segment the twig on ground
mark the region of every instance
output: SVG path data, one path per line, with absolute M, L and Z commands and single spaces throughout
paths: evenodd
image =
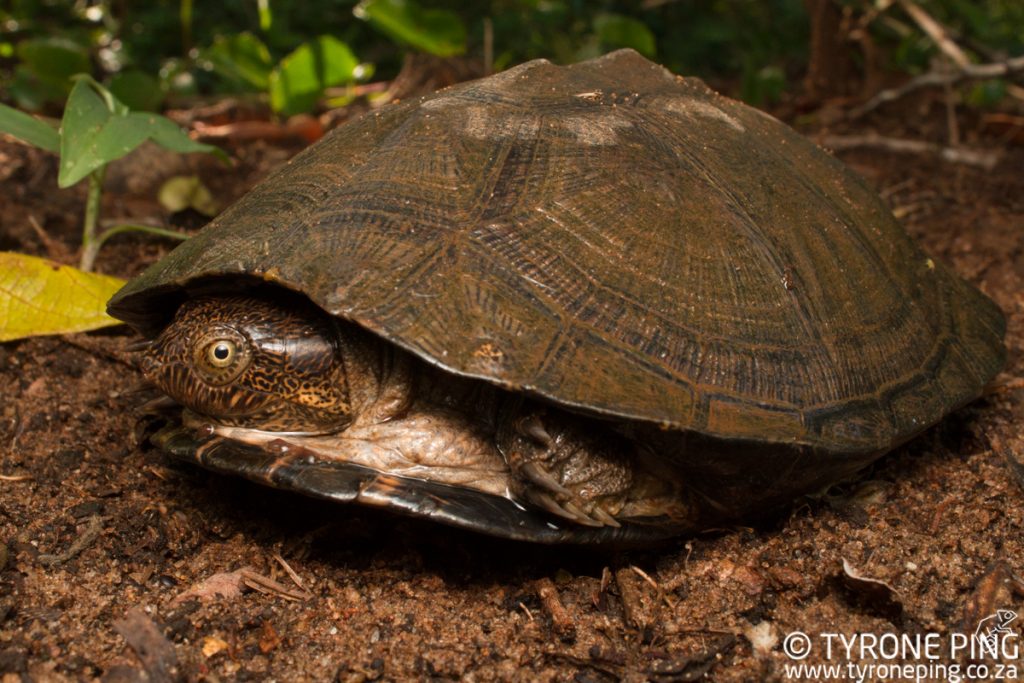
M 622 676 L 624 661 L 620 661 L 616 656 L 614 662 L 604 658 L 597 645 L 591 647 L 589 659 L 584 659 L 565 652 L 549 651 L 542 652 L 536 660 L 543 662 L 549 661 L 559 663 L 564 663 L 582 669 L 589 669 L 596 675 L 592 676 L 585 676 L 581 673 L 576 675 L 575 680 L 586 680 L 590 681 L 599 680 L 619 681 L 624 680 Z M 606 663 L 610 664 L 610 666 L 603 665 Z
M 137 676 L 131 680 L 146 680 L 152 683 L 170 683 L 174 681 L 183 680 L 174 646 L 163 634 L 158 626 L 139 608 L 131 608 L 122 618 L 114 620 L 113 625 L 115 631 L 122 636 L 135 653 L 145 673 L 135 670 L 131 671 Z
M 996 395 L 1018 390 L 1024 389 L 1024 377 L 1007 377 L 1004 379 L 1002 374 L 984 388 L 983 396 Z
M 308 144 L 317 140 L 324 135 L 324 128 L 316 118 L 308 115 L 295 115 L 283 123 L 259 120 L 248 120 L 222 124 L 209 124 L 198 122 L 194 123 L 195 138 L 199 140 L 229 140 L 239 143 L 257 140 L 270 141 L 305 140 Z
M 253 570 L 249 569 L 243 569 L 239 571 L 243 583 L 248 587 L 259 592 L 277 595 L 285 599 L 299 601 L 309 600 L 313 595 L 303 590 L 294 590 L 274 580 L 257 573 Z
M 614 574 L 615 581 L 618 588 L 624 615 L 624 621 L 627 627 L 636 628 L 639 632 L 644 632 L 658 622 L 657 614 L 660 610 L 660 597 L 652 599 L 646 595 L 639 584 L 645 575 L 641 572 L 637 572 L 634 567 L 618 569 Z
M 29 215 L 28 220 L 29 224 L 40 240 L 47 253 L 48 258 L 59 263 L 69 264 L 73 262 L 73 257 L 70 251 L 66 245 L 50 236 L 37 219 L 33 215 Z
M 891 152 L 934 155 L 947 162 L 964 164 L 981 168 L 985 170 L 992 170 L 1001 159 L 1001 154 L 996 151 L 944 146 L 929 142 L 885 137 L 877 134 L 842 136 L 836 135 L 826 136 L 818 140 L 820 145 L 833 150 L 840 151 L 858 148 L 874 148 Z
M 993 451 L 1002 458 L 1009 468 L 1012 475 L 1019 484 L 1024 488 L 1024 447 L 1016 448 L 1019 442 L 1009 443 L 996 434 L 989 435 L 989 441 Z
M 38 556 L 38 562 L 45 566 L 52 566 L 61 564 L 73 558 L 90 545 L 101 535 L 104 518 L 95 514 L 90 519 L 87 527 L 68 549 L 65 553 L 55 554 L 42 554 Z
M 301 579 L 299 576 L 283 557 L 278 553 L 274 553 L 273 557 L 282 567 L 299 589 L 305 591 L 305 588 Z
M 542 577 L 535 582 L 535 588 L 545 610 L 551 618 L 554 631 L 561 640 L 570 642 L 576 639 L 576 627 L 574 621 L 561 602 L 557 589 L 549 577 Z
M 669 607 L 674 609 L 675 605 L 674 601 L 670 599 L 666 592 L 651 576 L 635 565 L 630 565 L 630 569 L 650 585 L 655 590 L 662 601 Z
M 655 589 L 655 590 L 660 591 L 660 588 L 657 583 L 650 575 L 645 572 L 640 568 L 635 565 L 630 565 L 630 569 L 633 571 Z

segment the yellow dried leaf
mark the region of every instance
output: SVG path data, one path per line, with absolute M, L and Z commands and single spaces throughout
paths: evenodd
M 109 276 L 86 272 L 45 259 L 9 252 L 0 252 L 0 342 L 32 336 L 86 331 L 120 323 L 105 313 L 106 301 L 124 284 L 123 280 Z
M 229 648 L 229 644 L 222 639 L 216 636 L 208 636 L 203 639 L 202 648 L 202 652 L 205 657 L 209 658 Z

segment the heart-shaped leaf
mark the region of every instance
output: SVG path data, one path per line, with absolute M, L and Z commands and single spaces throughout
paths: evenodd
M 242 82 L 253 88 L 263 91 L 267 89 L 269 84 L 269 76 L 273 65 L 269 50 L 261 40 L 248 31 L 240 34 L 217 38 L 211 47 L 204 51 L 203 55 L 211 64 L 215 72 L 232 80 Z
M 358 61 L 348 46 L 343 42 L 330 36 L 321 36 L 316 39 L 303 44 L 282 60 L 269 76 L 271 104 L 275 111 L 290 115 L 312 110 L 325 88 L 354 81 Z
M 91 66 L 87 48 L 66 38 L 56 37 L 23 40 L 17 44 L 17 54 L 23 65 L 38 79 L 67 93 L 70 83 L 69 79 L 75 74 L 89 71 Z
M 73 88 L 66 105 L 60 133 L 60 153 L 61 157 L 58 183 L 61 188 L 72 185 L 100 167 L 129 153 L 148 138 L 160 145 L 177 152 L 200 152 L 213 153 L 226 160 L 225 152 L 216 147 L 193 141 L 173 122 L 158 114 L 143 112 L 131 112 L 107 91 L 90 79 L 80 77 Z

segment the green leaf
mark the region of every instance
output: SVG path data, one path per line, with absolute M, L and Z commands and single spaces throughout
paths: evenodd
M 128 118 L 133 119 L 140 124 L 144 121 L 148 131 L 148 137 L 157 144 L 169 150 L 181 153 L 207 153 L 215 156 L 222 161 L 229 162 L 229 157 L 223 150 L 213 145 L 198 142 L 190 138 L 179 126 L 169 119 L 160 115 L 138 112 L 130 114 Z
M 45 83 L 35 76 L 33 72 L 23 65 L 17 65 L 14 70 L 13 77 L 4 84 L 7 94 L 17 105 L 21 109 L 34 112 L 41 110 L 48 102 L 62 102 L 66 99 L 70 82 L 60 87 Z
M 316 39 L 302 45 L 283 59 L 270 75 L 269 84 L 272 108 L 278 112 L 289 115 L 312 110 L 325 88 L 356 80 L 355 72 L 359 62 L 346 44 L 330 36 L 321 36 Z
M 117 99 L 125 104 L 130 110 L 139 111 L 157 111 L 164 98 L 164 94 L 157 79 L 144 72 L 136 70 L 129 70 L 120 72 L 112 77 L 108 85 L 108 89 Z
M 23 141 L 50 152 L 55 153 L 59 151 L 60 141 L 58 131 L 52 126 L 23 112 L 0 103 L 0 132 L 7 133 Z
M 59 88 L 66 93 L 70 87 L 69 79 L 75 74 L 92 71 L 87 50 L 74 42 L 63 38 L 41 38 L 22 41 L 18 44 L 16 52 L 23 64 L 38 78 L 45 83 Z
M 1006 97 L 1008 90 L 1008 86 L 1006 81 L 999 79 L 993 79 L 980 82 L 973 85 L 967 95 L 966 100 L 970 106 L 980 108 L 990 108 L 998 104 Z
M 785 75 L 782 69 L 773 65 L 758 66 L 754 64 L 747 64 L 742 74 L 741 91 L 741 96 L 743 100 L 756 106 L 777 102 L 781 97 L 786 85 Z
M 66 104 L 60 132 L 61 137 L 60 164 L 58 183 L 60 187 L 69 187 L 111 159 L 103 159 L 96 150 L 95 141 L 113 114 L 104 101 L 93 89 L 85 79 L 80 79 L 75 84 Z
M 366 20 L 394 39 L 436 56 L 447 57 L 464 53 L 466 48 L 466 29 L 459 16 L 455 12 L 439 9 L 423 9 L 411 0 L 363 0 L 352 10 L 356 17 Z
M 211 64 L 215 72 L 230 79 L 240 81 L 260 91 L 268 90 L 270 73 L 273 65 L 271 56 L 267 47 L 260 39 L 247 31 L 239 34 L 216 39 L 211 47 L 204 51 L 203 55 Z
M 154 113 L 132 112 L 90 78 L 81 78 L 76 83 L 67 102 L 61 128 L 61 156 L 58 183 L 60 187 L 68 187 L 110 162 L 126 155 L 147 139 L 173 151 L 213 153 L 223 160 L 227 160 L 226 153 L 213 146 L 192 141 L 174 122 Z
M 602 45 L 607 48 L 631 48 L 649 58 L 654 58 L 656 50 L 656 43 L 654 35 L 644 23 L 634 18 L 610 13 L 601 13 L 594 18 L 594 28 Z
M 125 283 L 121 279 L 93 273 L 88 273 L 44 259 L 10 252 L 0 252 L 0 342 L 32 336 L 86 331 L 120 323 L 105 313 L 106 301 Z

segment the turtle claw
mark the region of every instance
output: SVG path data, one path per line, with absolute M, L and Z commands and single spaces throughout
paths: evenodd
M 547 511 L 553 514 L 579 524 L 592 527 L 600 527 L 605 525 L 588 516 L 578 507 L 570 501 L 560 503 L 547 493 L 543 492 L 536 492 L 530 496 L 532 502 Z
M 616 527 L 621 527 L 620 523 L 597 503 L 588 504 L 585 510 L 574 502 L 570 501 L 566 501 L 561 504 L 564 509 L 573 515 L 575 520 L 579 523 L 589 526 L 601 527 L 605 526 Z
M 575 521 L 583 525 L 595 527 L 601 527 L 605 525 L 603 523 L 586 514 L 584 511 L 571 501 L 566 501 L 562 503 L 563 509 L 570 513 Z
M 530 438 L 546 448 L 550 447 L 554 443 L 553 439 L 544 427 L 542 421 L 535 415 L 530 415 L 520 421 L 517 427 L 522 434 Z
M 532 493 L 531 497 L 549 511 L 588 526 L 605 526 L 620 527 L 620 523 L 606 511 L 597 504 L 589 505 L 588 512 L 572 501 L 574 493 L 557 481 L 554 475 L 535 461 L 523 464 L 518 472 L 531 483 L 542 488 L 544 490 Z
M 543 492 L 534 492 L 530 497 L 530 502 L 552 514 L 573 521 L 577 520 L 548 494 Z
M 621 525 L 616 519 L 600 506 L 595 505 L 590 512 L 592 518 L 600 522 L 605 526 L 620 527 Z
M 528 462 L 519 467 L 519 473 L 532 483 L 550 492 L 560 496 L 569 497 L 573 495 L 571 491 L 562 485 L 551 473 L 536 462 Z
M 570 500 L 560 500 L 545 490 L 535 490 L 528 495 L 530 501 L 551 513 L 586 526 L 623 526 L 605 510 L 598 505 L 590 506 L 589 511 Z M 565 489 L 559 484 L 559 488 Z

